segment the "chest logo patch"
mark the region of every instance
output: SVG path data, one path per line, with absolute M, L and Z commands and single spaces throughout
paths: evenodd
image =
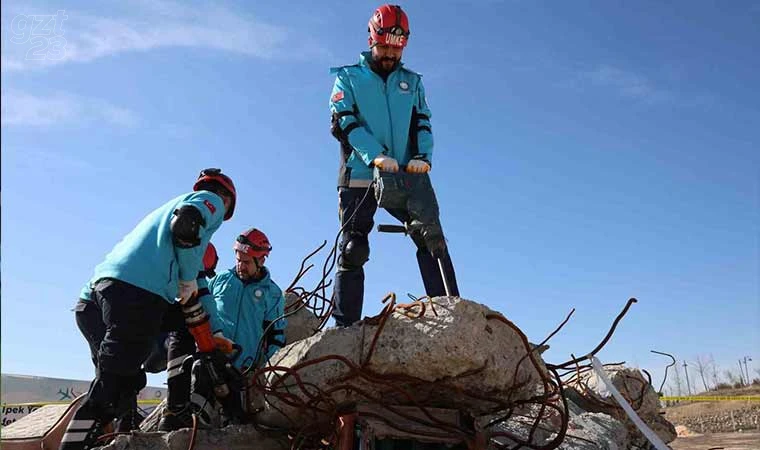
M 257 288 L 254 292 L 254 296 L 258 298 L 260 298 L 264 295 L 263 294 L 262 290 L 258 289 Z
M 409 84 L 405 81 L 401 81 L 399 84 L 399 88 L 403 91 L 408 91 L 409 89 Z

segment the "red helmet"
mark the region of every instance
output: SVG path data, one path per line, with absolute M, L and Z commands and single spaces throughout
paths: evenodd
M 204 276 L 209 278 L 215 276 L 215 271 L 219 259 L 215 246 L 211 243 L 209 243 L 203 256 Z
M 388 45 L 393 47 L 402 48 L 406 46 L 410 32 L 408 18 L 405 12 L 397 5 L 385 4 L 376 9 L 369 21 L 368 30 L 370 34 L 369 39 L 369 44 L 371 47 L 375 45 Z
M 224 220 L 229 220 L 232 216 L 234 212 L 236 201 L 236 190 L 233 181 L 226 175 L 222 173 L 221 169 L 215 168 L 209 168 L 201 171 L 198 178 L 193 187 L 193 191 L 206 190 L 215 191 L 214 187 L 209 186 L 209 184 L 221 187 L 229 193 L 231 197 L 231 204 L 224 216 Z
M 255 228 L 251 228 L 238 236 L 234 245 L 234 250 L 239 251 L 255 258 L 259 258 L 268 256 L 272 248 L 266 234 Z

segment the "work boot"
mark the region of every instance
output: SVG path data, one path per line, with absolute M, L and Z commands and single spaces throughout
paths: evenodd
M 197 422 L 196 427 L 204 429 L 211 428 L 210 418 L 199 406 L 194 403 L 190 403 L 179 409 L 173 410 L 168 408 L 164 410 L 157 430 L 166 432 L 178 430 L 184 428 L 189 428 L 193 427 L 193 415 L 196 415 Z
M 139 429 L 140 424 L 144 418 L 139 412 L 137 404 L 137 394 L 132 394 L 121 400 L 125 402 L 124 412 L 121 416 L 117 418 L 118 423 L 117 430 L 119 432 L 128 432 Z
M 161 420 L 158 425 L 158 430 L 165 432 L 175 431 L 184 428 L 190 428 L 193 426 L 192 413 L 189 405 L 178 411 L 173 411 L 167 408 L 163 411 Z
M 141 415 L 138 409 L 132 409 L 121 417 L 118 421 L 117 431 L 121 433 L 122 432 L 129 432 L 135 430 L 139 430 L 140 425 L 145 418 L 145 416 Z
M 104 425 L 96 416 L 85 402 L 79 409 L 69 423 L 60 445 L 59 450 L 88 450 L 106 444 L 98 440 L 104 433 Z

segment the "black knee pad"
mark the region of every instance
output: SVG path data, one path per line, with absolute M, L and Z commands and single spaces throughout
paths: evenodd
M 359 269 L 368 261 L 370 252 L 368 239 L 366 235 L 353 235 L 343 242 L 341 250 L 340 266 L 345 269 Z

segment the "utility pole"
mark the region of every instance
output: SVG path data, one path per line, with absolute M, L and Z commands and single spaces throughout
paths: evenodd
M 742 368 L 742 360 L 740 359 L 739 358 L 738 362 L 740 370 L 739 375 L 740 373 L 740 379 L 741 383 L 743 386 L 747 384 L 745 384 L 744 376 L 744 372 Z
M 752 358 L 748 356 L 744 356 L 743 360 L 744 364 L 745 371 L 746 375 L 747 385 L 750 385 L 751 383 L 747 365 L 747 361 L 752 361 Z
M 688 375 L 687 364 L 685 360 L 683 363 L 684 370 L 686 375 L 687 386 L 687 390 L 690 397 L 691 395 L 690 384 Z

